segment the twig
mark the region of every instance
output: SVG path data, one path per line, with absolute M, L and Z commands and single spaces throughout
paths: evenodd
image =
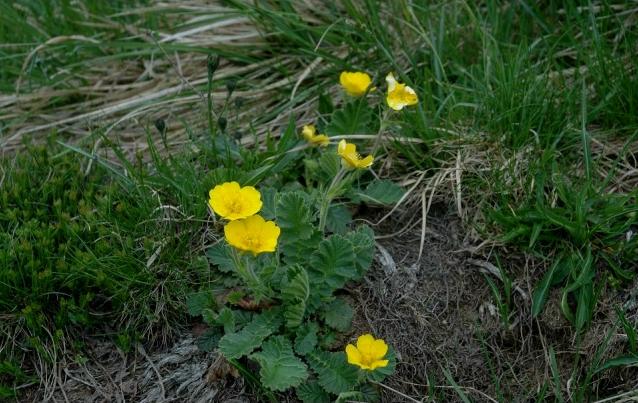
M 137 347 L 138 351 L 142 354 L 149 363 L 149 364 L 157 376 L 159 384 L 159 385 L 162 395 L 161 401 L 165 401 L 166 399 L 166 394 L 165 389 L 163 384 L 163 380 L 159 371 L 159 370 L 151 359 L 147 354 L 145 350 L 141 344 L 138 344 Z

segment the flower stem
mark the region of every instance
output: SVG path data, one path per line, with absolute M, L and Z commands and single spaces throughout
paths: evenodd
M 342 167 L 337 174 L 333 179 L 324 196 L 321 203 L 319 213 L 319 230 L 323 233 L 325 228 L 328 210 L 330 206 L 330 203 L 335 196 L 336 196 L 335 191 L 341 187 L 341 183 L 347 171 Z
M 260 300 L 262 296 L 268 298 L 270 293 L 268 289 L 254 271 L 251 265 L 243 259 L 234 248 L 232 251 L 232 256 L 236 272 L 249 288 L 255 292 L 255 299 Z

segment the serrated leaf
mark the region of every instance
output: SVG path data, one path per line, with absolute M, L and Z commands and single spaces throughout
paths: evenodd
M 210 352 L 217 348 L 218 343 L 222 336 L 221 328 L 213 327 L 208 329 L 201 335 L 196 339 L 196 344 L 198 348 L 202 351 Z
M 329 231 L 339 234 L 344 234 L 348 231 L 348 226 L 352 221 L 352 216 L 349 209 L 343 205 L 336 204 L 330 206 L 327 213 L 326 220 L 326 226 Z
M 294 348 L 296 353 L 300 355 L 305 355 L 313 351 L 317 345 L 318 339 L 317 334 L 319 330 L 318 324 L 314 322 L 310 322 L 297 329 L 297 335 L 296 335 Z
M 362 191 L 358 191 L 356 194 L 361 201 L 369 204 L 388 205 L 392 205 L 398 202 L 402 198 L 405 193 L 404 189 L 395 183 L 389 180 L 374 180 Z
M 330 403 L 331 401 L 330 395 L 325 391 L 319 383 L 314 381 L 304 383 L 296 388 L 296 395 L 302 402 L 307 403 Z
M 277 192 L 275 188 L 269 187 L 261 187 L 260 190 L 262 203 L 262 207 L 260 211 L 260 215 L 267 220 L 271 220 L 275 219 L 276 215 L 276 198 Z
M 223 272 L 232 272 L 234 269 L 234 263 L 230 253 L 231 253 L 229 246 L 222 242 L 220 242 L 207 249 L 206 254 L 210 262 L 218 267 L 219 270 Z
M 325 297 L 331 295 L 334 290 L 342 287 L 348 280 L 356 278 L 358 274 L 356 267 L 354 249 L 352 245 L 348 239 L 339 235 L 332 235 L 320 243 L 317 249 L 310 258 L 309 273 L 314 289 L 316 288 L 320 295 Z
M 276 210 L 277 224 L 281 229 L 281 237 L 283 242 L 292 239 L 309 239 L 313 232 L 313 221 L 312 214 L 307 199 L 307 194 L 300 192 L 287 192 L 279 195 L 276 205 Z
M 260 364 L 260 380 L 262 384 L 270 390 L 279 391 L 284 391 L 291 387 L 297 386 L 308 377 L 307 367 L 299 358 L 294 355 L 291 344 L 287 339 L 282 336 L 276 336 L 268 339 L 262 346 L 262 350 L 249 356 Z
M 280 246 L 284 259 L 287 264 L 307 264 L 309 256 L 315 251 L 316 251 L 319 244 L 323 238 L 321 232 L 316 231 L 307 239 L 293 239 L 286 242 Z
M 350 328 L 353 316 L 353 311 L 350 305 L 344 299 L 336 299 L 326 307 L 324 313 L 324 319 L 327 325 L 339 331 L 344 332 Z
M 215 300 L 213 294 L 209 291 L 202 291 L 188 295 L 186 302 L 187 307 L 188 311 L 191 316 L 197 316 L 201 315 L 204 309 L 214 307 L 215 305 Z
M 334 111 L 331 116 L 330 120 L 325 129 L 326 133 L 330 136 L 360 133 L 368 133 L 372 115 L 372 111 L 364 99 L 357 99 Z
M 272 309 L 259 315 L 256 315 L 251 322 L 238 332 L 224 335 L 219 342 L 219 348 L 223 355 L 228 359 L 236 359 L 248 354 L 256 348 L 271 334 L 278 329 L 281 324 L 281 310 Z
M 346 356 L 344 352 L 334 352 L 316 351 L 307 355 L 307 359 L 310 366 L 317 375 L 319 384 L 327 391 L 331 393 L 337 394 L 350 391 L 354 389 L 358 382 L 358 370 L 353 366 L 346 362 Z
M 224 333 L 233 333 L 235 330 L 235 316 L 232 310 L 226 307 L 222 308 L 215 319 L 216 323 L 224 328 Z
M 299 265 L 289 267 L 287 275 L 281 285 L 281 295 L 284 302 L 284 316 L 287 328 L 296 328 L 302 323 L 306 307 L 306 303 L 310 294 L 310 286 L 307 272 Z
M 353 246 L 355 254 L 355 262 L 359 277 L 362 277 L 370 267 L 374 258 L 375 247 L 374 234 L 373 230 L 367 226 L 361 226 L 355 231 L 349 232 L 346 236 Z

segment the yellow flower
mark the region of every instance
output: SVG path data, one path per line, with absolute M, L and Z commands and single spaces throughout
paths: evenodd
M 305 139 L 306 140 L 313 145 L 325 146 L 329 144 L 329 137 L 324 134 L 316 134 L 316 129 L 314 125 L 304 125 L 302 130 L 302 134 Z
M 355 97 L 359 97 L 364 95 L 370 86 L 372 81 L 370 76 L 366 73 L 362 72 L 353 72 L 343 71 L 340 75 L 340 83 L 346 92 L 348 94 Z
M 403 107 L 418 104 L 418 96 L 412 88 L 403 84 L 397 82 L 392 73 L 389 73 L 386 77 L 386 81 L 388 85 L 387 104 L 393 109 L 397 111 L 403 109 Z
M 365 334 L 357 338 L 356 348 L 353 344 L 348 344 L 345 349 L 348 363 L 359 366 L 362 369 L 370 371 L 387 366 L 390 360 L 383 359 L 388 350 L 388 346 L 383 339 L 375 339 L 371 334 Z
M 224 232 L 227 242 L 232 246 L 242 251 L 252 252 L 255 255 L 265 252 L 274 252 L 276 248 L 278 238 L 280 234 L 280 228 L 272 221 L 265 221 L 264 218 L 258 215 L 254 215 L 247 218 L 233 221 L 225 225 Z
M 213 211 L 222 217 L 229 220 L 233 220 L 245 218 L 256 214 L 262 208 L 262 203 L 260 193 L 252 186 L 241 187 L 238 183 L 233 181 L 224 183 L 216 186 L 209 192 L 209 204 Z
M 374 158 L 370 155 L 364 158 L 363 159 L 356 150 L 356 145 L 346 142 L 346 140 L 341 140 L 339 144 L 337 150 L 338 154 L 342 159 L 342 166 L 347 169 L 353 169 L 357 168 L 362 169 L 370 167 L 372 165 Z

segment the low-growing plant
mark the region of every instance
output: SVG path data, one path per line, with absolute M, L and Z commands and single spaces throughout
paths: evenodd
M 315 125 L 305 125 L 300 133 L 308 146 L 291 141 L 286 152 L 303 156 L 303 184 L 298 181 L 276 181 L 271 177 L 258 189 L 248 184 L 243 173 L 219 175 L 225 178 L 210 191 L 209 207 L 223 222 L 224 239 L 208 249 L 207 256 L 216 269 L 225 275 L 223 289 L 204 290 L 190 296 L 188 303 L 190 314 L 201 316 L 210 327 L 198 341 L 203 350 L 218 349 L 232 364 L 242 365 L 239 360 L 249 360 L 259 365 L 259 381 L 264 388 L 272 392 L 282 392 L 294 387 L 300 400 L 313 402 L 330 401 L 335 394 L 337 399 L 376 400 L 377 391 L 369 382 L 379 382 L 393 372 L 396 360 L 394 352 L 384 341 L 366 333 L 341 351 L 333 351 L 343 345 L 344 335 L 351 327 L 354 311 L 344 289 L 349 282 L 360 280 L 372 264 L 375 246 L 373 230 L 365 225 L 354 225 L 348 204 L 368 203 L 384 205 L 396 202 L 403 194 L 402 189 L 390 181 L 366 178 L 365 173 L 375 160 L 371 154 L 362 158 L 354 144 L 342 138 L 335 149 L 329 145 L 333 137 L 354 133 L 362 127 L 368 128 L 372 114 L 365 97 L 371 89 L 372 81 L 368 74 L 343 72 L 339 80 L 347 94 L 356 98 L 333 112 L 324 129 L 328 134 L 319 134 Z M 417 102 L 417 96 L 409 87 L 399 83 L 389 73 L 387 104 L 396 111 Z M 281 140 L 286 143 L 289 138 L 285 132 Z

